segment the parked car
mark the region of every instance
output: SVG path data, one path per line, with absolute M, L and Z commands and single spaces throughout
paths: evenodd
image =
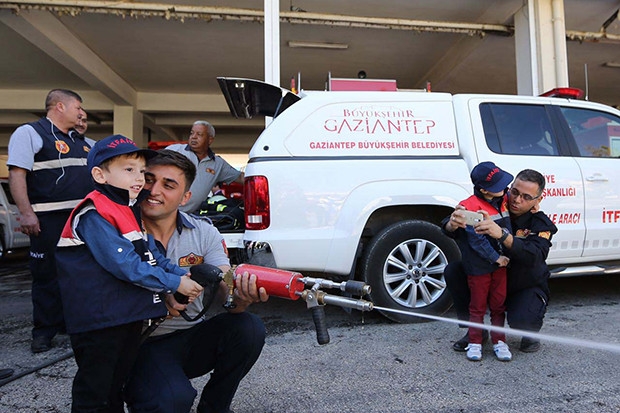
M 11 194 L 9 186 L 8 179 L 4 178 L 0 178 L 0 259 L 4 258 L 6 253 L 19 249 L 29 247 L 29 237 L 20 231 L 20 217 L 18 209 Z

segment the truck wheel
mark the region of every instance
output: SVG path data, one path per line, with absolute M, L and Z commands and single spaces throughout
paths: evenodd
M 460 253 L 455 243 L 443 234 L 438 226 L 425 221 L 409 220 L 396 223 L 384 229 L 371 240 L 362 259 L 361 268 L 364 279 L 372 288 L 370 296 L 375 305 L 392 309 L 438 315 L 442 314 L 449 309 L 451 301 L 443 275 L 444 269 L 450 261 L 459 259 Z M 397 322 L 406 323 L 428 321 L 422 318 L 379 310 L 386 317 Z

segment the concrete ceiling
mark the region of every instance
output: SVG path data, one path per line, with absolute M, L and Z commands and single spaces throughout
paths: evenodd
M 83 95 L 90 120 L 89 135 L 98 138 L 112 133 L 113 105 L 135 105 L 143 114 L 153 140 L 184 139 L 194 119 L 205 119 L 214 123 L 218 133 L 214 147 L 219 152 L 247 152 L 264 122 L 260 119 L 249 121 L 232 119 L 216 83 L 216 76 L 233 76 L 264 79 L 262 1 L 193 0 L 154 2 L 113 2 L 116 6 L 125 4 L 135 10 L 133 18 L 126 10 L 109 8 L 112 2 L 43 0 L 38 2 L 30 1 L 0 2 L 0 124 L 0 151 L 5 151 L 10 133 L 18 125 L 42 115 L 44 97 L 48 90 L 59 87 L 72 89 Z M 514 15 L 523 5 L 523 0 L 281 0 L 281 85 L 288 88 L 291 77 L 301 75 L 301 87 L 305 89 L 323 89 L 329 71 L 335 77 L 356 77 L 360 70 L 366 71 L 369 78 L 396 79 L 400 89 L 422 88 L 430 80 L 433 91 L 489 93 L 517 93 L 514 36 L 490 31 L 485 35 L 407 30 L 396 24 L 389 29 L 377 28 L 372 22 L 424 21 L 487 24 L 512 28 Z M 620 62 L 620 42 L 568 41 L 569 74 L 571 86 L 586 89 L 584 66 L 588 67 L 588 92 L 590 100 L 616 105 L 620 104 L 620 68 L 603 67 L 604 62 Z M 566 31 L 599 32 L 603 24 L 620 6 L 620 0 L 564 0 Z M 307 19 L 315 14 L 353 16 L 357 22 L 368 20 L 367 27 L 349 27 Z M 341 43 L 349 46 L 343 50 L 288 48 L 288 41 Z M 205 13 L 206 9 L 214 6 L 235 10 L 249 9 L 253 12 L 246 20 L 228 17 L 223 20 L 218 13 Z M 608 34 L 620 35 L 620 23 L 615 19 L 607 29 Z M 25 3 L 35 3 L 32 10 L 23 8 Z M 182 14 L 184 6 L 196 7 Z M 302 22 L 290 23 L 298 16 Z

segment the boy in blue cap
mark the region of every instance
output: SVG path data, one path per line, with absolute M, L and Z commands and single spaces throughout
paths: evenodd
M 457 243 L 461 251 L 463 264 L 471 293 L 470 309 L 470 322 L 483 323 L 488 304 L 490 311 L 492 325 L 503 327 L 505 319 L 505 306 L 507 279 L 506 270 L 509 260 L 503 253 L 502 242 L 485 235 L 477 234 L 473 226 L 467 225 L 463 236 L 457 237 Z M 505 196 L 507 186 L 512 182 L 514 176 L 498 168 L 493 162 L 482 162 L 474 167 L 470 175 L 474 188 L 474 194 L 460 203 L 466 210 L 479 212 L 483 211 L 503 229 L 504 233 L 510 234 L 511 226 L 507 200 Z M 469 327 L 469 343 L 467 350 L 467 359 L 474 361 L 481 361 L 483 335 L 481 328 Z M 510 361 L 512 356 L 505 342 L 505 334 L 492 331 L 491 336 L 496 357 L 502 361 Z
M 187 271 L 173 264 L 160 253 L 152 238 L 147 236 L 142 229 L 138 203 L 149 194 L 143 190 L 145 161 L 157 153 L 149 150 L 140 150 L 132 140 L 120 135 L 112 135 L 96 143 L 88 154 L 87 163 L 96 186 L 72 212 L 63 230 L 57 249 L 57 262 L 60 289 L 67 327 L 78 368 L 72 387 L 72 412 L 90 412 L 94 411 L 123 412 L 122 389 L 137 354 L 144 320 L 161 318 L 168 314 L 161 295 L 177 291 L 193 299 L 201 292 L 202 287 L 189 278 Z

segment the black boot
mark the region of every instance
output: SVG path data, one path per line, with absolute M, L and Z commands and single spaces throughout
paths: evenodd
M 454 343 L 453 344 L 453 350 L 461 352 L 465 352 L 467 347 L 469 344 L 469 338 L 467 332 L 463 337 Z M 487 330 L 483 330 L 483 334 L 482 341 L 483 343 L 488 340 L 489 334 Z
M 539 340 L 527 337 L 523 337 L 521 341 L 520 347 L 520 351 L 528 353 L 536 352 L 539 351 L 540 347 L 540 342 Z

